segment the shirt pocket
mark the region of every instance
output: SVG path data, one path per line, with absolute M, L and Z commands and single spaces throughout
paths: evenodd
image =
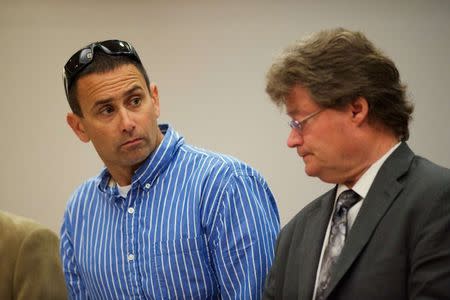
M 182 238 L 175 240 L 160 241 L 154 244 L 155 255 L 153 264 L 156 268 L 156 276 L 159 287 L 159 295 L 158 299 L 207 299 L 214 298 L 215 288 L 218 284 L 212 271 L 207 246 L 206 240 L 204 236 L 190 238 Z

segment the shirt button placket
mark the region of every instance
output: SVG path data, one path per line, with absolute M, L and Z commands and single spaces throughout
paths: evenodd
M 135 210 L 131 205 L 130 207 L 128 207 L 127 211 L 130 215 L 129 219 L 128 230 L 130 230 L 133 226 L 133 219 L 132 215 L 134 214 Z M 135 255 L 131 252 L 127 254 L 127 258 L 128 262 L 133 262 L 135 258 Z M 132 252 L 134 250 L 133 244 L 129 242 L 130 243 L 129 246 Z M 129 232 L 130 237 L 133 239 L 135 238 L 131 235 L 131 232 Z

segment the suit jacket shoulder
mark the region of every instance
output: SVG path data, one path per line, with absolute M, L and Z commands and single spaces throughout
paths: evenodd
M 322 209 L 327 206 L 331 207 L 334 203 L 328 203 L 328 200 L 333 197 L 334 197 L 336 190 L 332 189 L 317 198 L 309 203 L 294 216 L 282 229 L 279 235 L 278 242 L 280 247 L 285 244 L 290 244 L 291 241 L 294 235 L 299 233 L 298 231 L 304 230 L 304 225 L 308 220 L 311 216 L 315 216 Z
M 378 172 L 365 198 L 357 217 L 347 238 L 345 245 L 335 266 L 335 271 L 330 283 L 329 296 L 333 299 L 352 299 L 356 298 L 367 299 L 450 299 L 450 236 L 447 231 L 450 226 L 450 171 L 414 154 L 406 144 L 402 143 L 388 158 Z
M 311 299 L 317 270 L 318 263 L 323 243 L 323 239 L 331 212 L 336 189 L 334 188 L 311 202 L 306 206 L 292 219 L 284 226 L 277 239 L 275 258 L 267 279 L 264 294 L 264 299 L 296 299 L 298 294 L 300 299 Z
M 4 212 L 0 212 L 0 253 L 2 269 L 0 271 L 0 299 L 67 299 L 67 294 L 58 251 L 59 245 L 59 239 L 55 233 L 32 220 Z

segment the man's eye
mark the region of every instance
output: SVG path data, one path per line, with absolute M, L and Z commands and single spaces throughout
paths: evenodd
M 112 106 L 105 106 L 101 108 L 99 112 L 100 114 L 107 115 L 111 115 L 109 114 L 113 113 L 114 110 Z
M 130 104 L 134 106 L 138 106 L 142 101 L 142 99 L 138 97 L 134 98 L 132 98 L 130 102 Z

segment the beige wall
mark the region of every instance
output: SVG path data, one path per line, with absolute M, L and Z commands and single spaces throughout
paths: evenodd
M 294 152 L 284 145 L 287 134 L 286 116 L 270 103 L 264 92 L 264 75 L 272 60 L 286 45 L 308 33 L 329 27 L 342 26 L 363 31 L 396 62 L 416 107 L 411 130 L 410 144 L 415 151 L 444 166 L 450 167 L 449 103 L 450 69 L 450 1 L 315 1 L 246 1 L 70 1 L 44 0 L 38 1 L 0 0 L 0 76 L 1 106 L 0 113 L 1 161 L 0 176 L 1 192 L 0 209 L 31 217 L 58 231 L 66 202 L 75 187 L 87 178 L 96 175 L 102 165 L 91 146 L 79 142 L 65 123 L 65 115 L 68 110 L 61 80 L 61 70 L 68 56 L 80 47 L 92 41 L 113 38 L 125 39 L 134 43 L 151 77 L 159 86 L 162 110 L 161 121 L 170 121 L 185 137 L 188 142 L 210 149 L 234 155 L 256 167 L 266 177 L 277 199 L 283 224 L 308 202 L 330 187 L 304 174 L 303 165 Z

